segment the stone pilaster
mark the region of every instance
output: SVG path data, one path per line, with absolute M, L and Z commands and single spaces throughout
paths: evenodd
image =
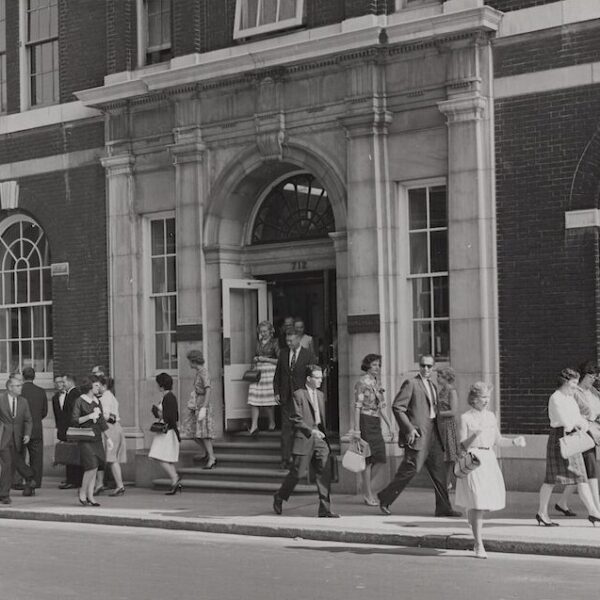
M 138 222 L 134 209 L 134 181 L 133 176 L 134 156 L 128 153 L 106 156 L 101 162 L 106 170 L 108 194 L 108 230 L 110 319 L 109 328 L 111 371 L 117 384 L 121 418 L 127 437 L 136 439 L 135 447 L 143 447 L 143 433 L 140 426 L 139 388 L 143 372 L 143 342 L 140 318 L 141 287 L 138 275 L 141 247 Z

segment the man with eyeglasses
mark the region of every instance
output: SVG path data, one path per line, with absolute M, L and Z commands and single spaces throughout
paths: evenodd
M 390 506 L 424 465 L 433 483 L 436 502 L 435 517 L 456 517 L 462 514 L 452 509 L 448 494 L 442 437 L 437 422 L 438 406 L 438 394 L 437 389 L 431 378 L 435 363 L 433 355 L 422 355 L 419 362 L 419 374 L 414 378 L 404 382 L 392 405 L 392 409 L 399 427 L 399 446 L 404 447 L 404 456 L 392 482 L 378 494 L 381 512 L 387 515 L 391 515 Z

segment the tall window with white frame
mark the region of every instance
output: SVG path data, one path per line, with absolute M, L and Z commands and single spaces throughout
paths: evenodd
M 153 64 L 169 60 L 172 56 L 172 32 L 171 17 L 172 9 L 171 0 L 145 0 L 146 56 L 145 64 Z
M 448 216 L 446 187 L 442 185 L 413 188 L 408 190 L 410 262 L 410 279 L 412 299 L 413 345 L 414 361 L 418 361 L 419 356 L 430 353 L 439 361 L 448 361 L 450 357 L 448 242 Z
M 7 113 L 7 86 L 6 63 L 6 0 L 0 0 L 0 113 Z
M 52 308 L 50 253 L 47 237 L 41 227 L 32 219 L 24 215 L 18 215 L 4 220 L 0 225 L 0 275 L 1 279 L 0 326 L 0 373 L 20 371 L 27 366 L 32 366 L 38 373 L 51 372 L 53 367 Z
M 304 0 L 236 0 L 236 7 L 234 31 L 234 38 L 238 39 L 267 33 L 302 25 L 304 13 Z
M 155 370 L 172 370 L 177 369 L 177 346 L 175 337 L 177 312 L 176 265 L 176 244 L 175 217 L 150 219 L 151 289 L 150 297 L 154 352 L 153 366 Z
M 37 106 L 53 104 L 59 102 L 59 57 L 58 34 L 58 0 L 26 0 L 26 41 L 29 82 L 29 100 L 30 106 Z

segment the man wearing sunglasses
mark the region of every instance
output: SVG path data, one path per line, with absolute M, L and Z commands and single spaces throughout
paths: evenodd
M 435 363 L 432 355 L 423 355 L 419 362 L 419 374 L 413 379 L 404 382 L 392 405 L 392 409 L 399 427 L 399 446 L 404 447 L 404 456 L 392 482 L 378 494 L 381 512 L 387 515 L 391 514 L 390 506 L 424 465 L 433 483 L 436 502 L 435 516 L 451 517 L 462 516 L 459 512 L 453 510 L 448 496 L 442 437 L 439 430 L 437 418 L 438 410 L 438 394 L 437 389 L 431 378 Z

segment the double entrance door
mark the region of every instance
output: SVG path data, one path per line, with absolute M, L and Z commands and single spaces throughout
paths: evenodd
M 266 319 L 273 323 L 281 346 L 285 345 L 285 333 L 282 326 L 286 317 L 298 318 L 304 322 L 306 334 L 313 336 L 313 345 L 318 363 L 326 370 L 322 388 L 327 400 L 327 422 L 330 429 L 337 431 L 338 427 L 337 311 L 335 271 L 328 270 L 301 273 L 268 275 L 263 279 L 250 279 L 246 280 L 222 279 L 223 311 L 223 344 L 225 427 L 227 431 L 241 430 L 247 426 L 250 412 L 247 402 L 249 384 L 242 379 L 244 372 L 250 368 L 256 349 L 258 323 Z

